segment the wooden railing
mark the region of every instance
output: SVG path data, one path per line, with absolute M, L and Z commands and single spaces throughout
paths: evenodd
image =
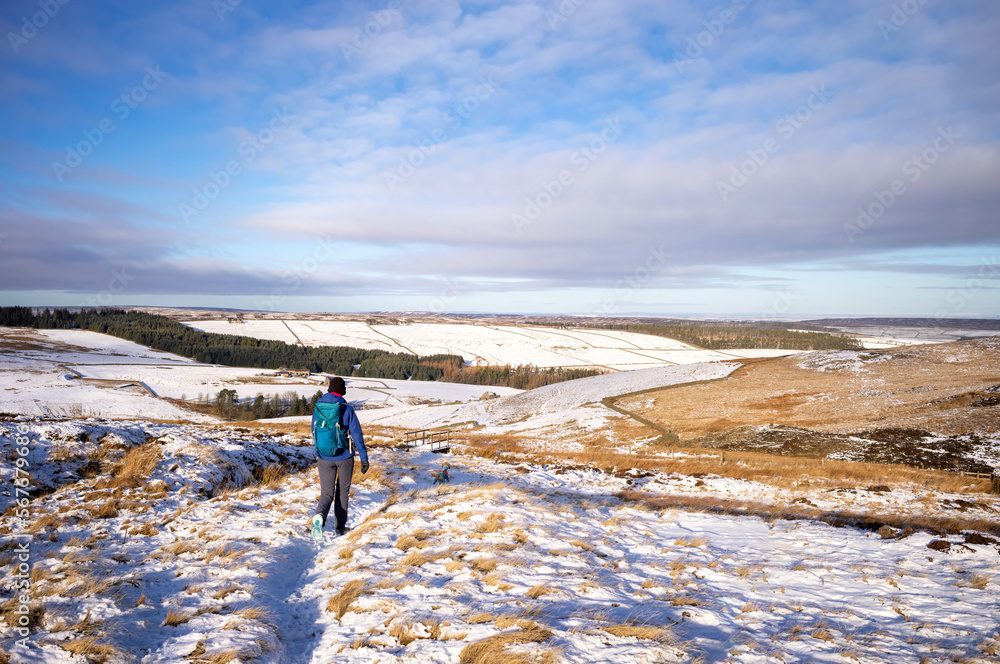
M 403 436 L 403 444 L 408 450 L 423 446 L 429 446 L 431 452 L 449 452 L 452 430 L 432 430 L 424 429 L 405 432 Z

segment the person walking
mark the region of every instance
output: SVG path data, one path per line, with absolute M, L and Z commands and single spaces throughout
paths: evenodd
M 315 514 L 310 520 L 311 534 L 317 540 L 322 539 L 322 533 L 332 505 L 336 535 L 343 535 L 347 530 L 349 494 L 353 474 L 355 450 L 360 459 L 362 474 L 370 468 L 361 426 L 353 408 L 345 399 L 346 385 L 342 377 L 331 377 L 328 384 L 328 392 L 318 399 L 312 417 L 313 440 L 316 445 L 317 461 L 321 491 Z M 321 453 L 319 441 L 324 428 L 332 428 L 345 439 L 348 433 L 353 444 L 346 444 L 346 451 L 335 445 L 326 447 L 329 454 Z M 332 414 L 336 416 L 336 421 L 331 423 L 327 420 Z

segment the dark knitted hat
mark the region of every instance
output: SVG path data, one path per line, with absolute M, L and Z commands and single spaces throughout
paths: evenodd
M 340 377 L 330 377 L 327 391 L 342 395 L 346 394 L 346 385 L 344 379 Z

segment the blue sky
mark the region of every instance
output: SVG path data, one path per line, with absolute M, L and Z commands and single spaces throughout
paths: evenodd
M 248 0 L 136 3 L 71 0 L 11 0 L 0 9 L 3 104 L 0 108 L 0 303 L 63 306 L 144 304 L 298 311 L 438 311 L 780 317 L 835 315 L 1000 316 L 1000 76 L 1000 6 L 983 1 L 670 1 L 416 2 L 265 3 Z

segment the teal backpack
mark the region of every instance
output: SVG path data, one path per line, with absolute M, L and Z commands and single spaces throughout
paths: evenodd
M 333 457 L 341 455 L 348 451 L 350 447 L 347 429 L 341 425 L 342 402 L 316 402 L 314 409 L 314 416 L 312 428 L 312 434 L 314 445 L 318 453 L 325 457 Z

